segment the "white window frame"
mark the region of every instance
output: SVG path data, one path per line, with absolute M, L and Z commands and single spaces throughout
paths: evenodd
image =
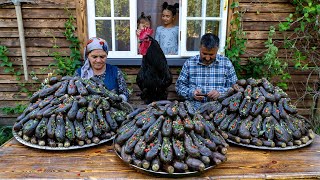
M 228 0 L 220 0 L 220 17 L 206 17 L 206 4 L 207 0 L 202 0 L 202 17 L 187 17 L 187 0 L 179 0 L 179 38 L 179 42 L 178 55 L 166 55 L 167 58 L 180 58 L 193 56 L 200 53 L 197 51 L 187 51 L 186 46 L 187 38 L 186 34 L 187 24 L 187 20 L 202 20 L 201 31 L 202 36 L 205 32 L 205 24 L 206 20 L 210 20 L 219 21 L 219 36 L 220 41 L 218 54 L 224 54 L 224 50 L 226 39 L 227 22 L 228 4 Z M 96 20 L 111 20 L 112 32 L 112 42 L 107 43 L 112 43 L 112 47 L 115 48 L 115 41 L 114 20 L 129 20 L 131 29 L 130 34 L 130 51 L 109 51 L 108 58 L 141 58 L 142 56 L 138 54 L 137 50 L 138 48 L 137 46 L 138 42 L 136 36 L 137 22 L 136 24 L 137 14 L 137 0 L 130 0 L 129 5 L 130 17 L 114 17 L 114 0 L 110 0 L 111 8 L 111 17 L 95 17 L 95 0 L 87 0 L 88 33 L 89 37 L 96 37 Z
M 181 12 L 181 16 L 182 18 L 180 22 L 181 22 L 181 29 L 180 27 L 181 35 L 181 43 L 180 41 L 181 47 L 181 56 L 184 57 L 188 57 L 193 56 L 200 53 L 198 52 L 200 51 L 187 51 L 186 47 L 188 46 L 186 45 L 187 39 L 187 20 L 201 20 L 202 22 L 201 27 L 201 37 L 204 33 L 205 35 L 206 20 L 210 20 L 219 21 L 219 32 L 218 36 L 220 40 L 219 48 L 218 53 L 220 54 L 224 54 L 224 50 L 226 41 L 227 21 L 228 7 L 228 0 L 220 0 L 220 17 L 206 17 L 206 8 L 207 0 L 202 0 L 202 12 L 201 17 L 187 17 L 187 9 L 188 5 L 187 2 L 189 1 L 183 1 L 184 3 L 181 7 L 182 11 Z

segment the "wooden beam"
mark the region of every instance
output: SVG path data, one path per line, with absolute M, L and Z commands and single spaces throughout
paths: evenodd
M 87 13 L 86 4 L 86 0 L 76 0 L 76 10 L 77 28 L 77 32 L 80 43 L 80 52 L 83 52 L 84 47 L 86 42 L 88 38 L 87 27 Z M 82 53 L 81 55 L 83 55 Z

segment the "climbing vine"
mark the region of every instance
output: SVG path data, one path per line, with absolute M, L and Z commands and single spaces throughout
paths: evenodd
M 69 49 L 70 47 L 71 52 L 69 56 L 62 56 L 60 52 L 58 51 L 60 47 L 56 44 L 52 47 L 57 50 L 51 54 L 56 62 L 50 64 L 48 68 L 55 67 L 53 71 L 53 75 L 59 75 L 64 76 L 69 75 L 73 75 L 76 69 L 80 67 L 81 63 L 80 58 L 81 58 L 80 53 L 80 43 L 78 37 L 74 34 L 76 34 L 76 27 L 74 26 L 75 20 L 74 16 L 73 15 L 69 13 L 69 18 L 65 23 L 65 30 L 63 34 L 70 43 Z M 69 12 L 68 9 L 67 12 Z M 54 39 L 55 41 L 55 36 Z
M 246 49 L 246 45 L 247 41 L 246 34 L 242 27 L 242 19 L 245 13 L 246 12 L 239 11 L 239 2 L 236 1 L 231 4 L 231 8 L 234 10 L 232 19 L 230 23 L 231 25 L 231 31 L 230 31 L 225 52 L 227 57 L 231 60 L 234 66 L 237 73 L 238 78 L 244 78 L 246 79 L 250 77 L 256 78 L 260 78 L 264 77 L 270 79 L 275 76 L 280 76 L 280 80 L 279 80 L 277 85 L 286 90 L 287 86 L 286 80 L 291 78 L 290 74 L 286 72 L 287 64 L 279 59 L 277 55 L 278 53 L 278 47 L 274 43 L 272 38 L 275 33 L 275 28 L 271 26 L 269 32 L 268 39 L 265 43 L 266 50 L 262 52 L 263 56 L 261 57 L 250 57 L 244 66 L 243 64 L 243 60 L 241 60 L 241 56 L 245 53 Z M 267 66 L 267 70 L 265 69 Z

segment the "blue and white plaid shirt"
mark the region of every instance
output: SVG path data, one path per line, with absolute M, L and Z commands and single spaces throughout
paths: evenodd
M 230 60 L 226 57 L 217 54 L 216 59 L 213 63 L 207 66 L 200 61 L 200 55 L 193 56 L 186 61 L 183 66 L 177 81 L 176 84 L 176 91 L 178 95 L 182 96 L 186 99 L 191 101 L 196 109 L 203 103 L 208 101 L 209 99 L 206 98 L 201 102 L 194 99 L 194 94 L 193 94 L 196 89 L 201 89 L 201 92 L 207 94 L 212 90 L 216 90 L 222 95 L 230 87 L 237 81 L 237 77 L 233 66 Z

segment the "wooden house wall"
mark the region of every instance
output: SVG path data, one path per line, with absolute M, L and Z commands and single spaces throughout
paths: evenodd
M 28 72 L 34 71 L 37 77 L 41 80 L 46 77 L 47 72 L 42 72 L 41 69 L 48 67 L 49 64 L 54 62 L 51 53 L 58 50 L 52 48 L 55 44 L 60 47 L 59 52 L 66 55 L 70 52 L 68 46 L 69 44 L 63 36 L 64 24 L 69 17 L 65 9 L 72 13 L 77 19 L 78 36 L 82 43 L 87 37 L 86 31 L 85 4 L 85 0 L 76 0 L 72 1 L 66 0 L 40 0 L 36 5 L 32 4 L 23 4 L 22 7 L 23 20 L 25 31 L 27 51 L 27 56 Z M 248 41 L 246 53 L 242 57 L 244 66 L 248 57 L 261 56 L 261 52 L 265 49 L 264 43 L 267 39 L 270 25 L 278 26 L 279 21 L 284 21 L 287 16 L 294 11 L 294 7 L 288 3 L 290 0 L 240 0 L 240 9 L 245 11 L 243 27 L 247 34 Z M 22 62 L 17 24 L 14 6 L 0 7 L 0 45 L 4 45 L 8 47 L 9 51 L 9 57 L 13 62 L 15 68 L 21 68 Z M 26 93 L 19 92 L 20 87 L 19 83 L 12 74 L 4 73 L 4 68 L 0 68 L 0 107 L 14 106 L 18 103 L 28 103 L 28 97 Z M 292 74 L 292 79 L 289 85 L 288 95 L 295 101 L 301 97 L 302 92 L 305 88 L 305 83 L 308 73 L 295 70 L 290 63 L 290 71 Z M 129 88 L 134 89 L 130 99 L 131 104 L 143 104 L 139 98 L 139 89 L 135 83 L 135 78 L 139 67 L 135 66 L 131 67 L 125 66 L 120 66 L 123 72 L 127 74 L 127 81 Z M 174 78 L 173 83 L 169 88 L 169 93 L 168 100 L 180 99 L 175 92 L 174 85 L 179 73 L 180 67 L 172 67 L 171 69 Z M 299 113 L 306 116 L 310 114 L 311 98 L 307 98 L 305 101 L 298 103 Z M 16 115 L 6 115 L 0 112 L 0 124 L 13 124 Z M 39 84 L 30 80 L 26 84 L 26 88 L 32 91 L 36 91 Z M 278 32 L 275 39 L 283 40 L 283 35 Z M 280 49 L 280 56 L 286 56 L 284 49 Z M 233 15 L 230 9 L 229 15 L 230 19 Z M 312 81 L 316 81 L 316 77 L 312 77 Z M 25 76 L 21 75 L 22 80 Z
M 276 32 L 272 39 L 279 48 L 278 56 L 283 62 L 286 59 L 290 59 L 290 52 L 280 46 L 282 41 L 283 43 L 284 37 L 294 33 L 289 31 L 283 33 L 278 31 L 278 25 L 281 21 L 285 21 L 289 14 L 295 12 L 295 7 L 290 2 L 290 0 L 239 0 L 239 11 L 244 12 L 243 21 L 243 30 L 247 33 L 246 38 L 247 38 L 246 51 L 241 57 L 243 66 L 245 66 L 249 57 L 262 57 L 266 48 L 264 44 L 268 38 L 270 26 L 274 26 L 276 28 Z M 307 78 L 310 87 L 316 87 L 319 80 L 318 74 L 311 74 L 309 77 L 310 71 L 302 71 L 294 69 L 294 63 L 289 60 L 288 63 L 288 69 L 292 78 L 288 82 L 288 88 L 287 92 L 292 100 L 292 103 L 296 105 L 300 114 L 308 117 L 311 114 L 312 96 L 303 96 L 307 88 L 306 86 Z M 273 83 L 276 84 L 278 79 L 275 78 Z M 264 67 L 267 72 L 269 67 Z M 232 15 L 229 11 L 229 16 Z

